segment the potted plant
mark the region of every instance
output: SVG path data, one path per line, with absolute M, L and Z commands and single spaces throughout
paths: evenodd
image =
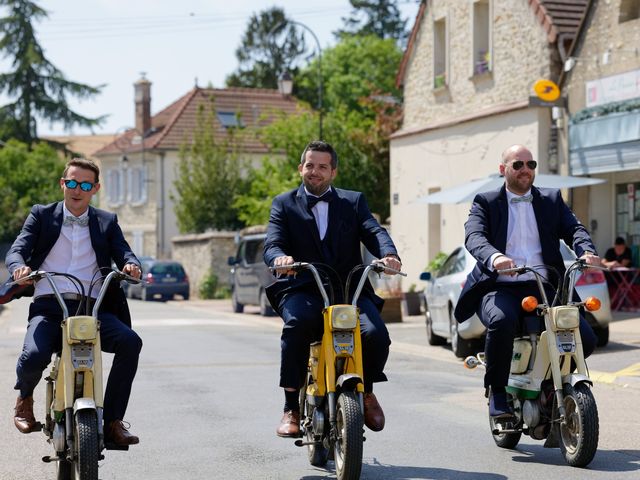
M 411 316 L 412 315 L 420 315 L 421 298 L 422 292 L 416 291 L 416 284 L 412 283 L 410 286 L 408 291 L 404 293 L 403 311 L 405 315 Z

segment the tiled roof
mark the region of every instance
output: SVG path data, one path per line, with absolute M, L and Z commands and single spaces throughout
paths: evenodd
M 528 0 L 529 5 L 538 19 L 542 28 L 547 33 L 548 43 L 555 44 L 560 36 L 565 40 L 573 40 L 576 36 L 580 27 L 582 20 L 591 6 L 591 0 Z M 406 49 L 396 77 L 396 84 L 398 88 L 402 86 L 408 63 L 413 51 L 419 30 L 426 8 L 426 0 L 422 0 Z
M 233 112 L 240 118 L 245 128 L 235 129 L 235 136 L 239 143 L 242 151 L 250 153 L 266 153 L 269 149 L 255 137 L 255 128 L 268 124 L 280 112 L 291 114 L 298 108 L 295 99 L 283 97 L 277 90 L 265 89 L 239 88 L 216 89 L 196 87 L 182 97 L 153 116 L 151 120 L 152 129 L 144 139 L 144 150 L 178 150 L 183 143 L 190 140 L 196 126 L 198 112 L 201 106 L 207 107 L 213 103 L 216 111 Z M 134 130 L 128 130 L 111 143 L 95 153 L 101 155 L 140 151 L 142 146 L 139 136 Z M 215 140 L 222 143 L 228 138 L 228 133 L 214 114 Z
M 98 135 L 72 135 L 50 136 L 42 137 L 45 139 L 51 140 L 65 145 L 67 149 L 79 154 L 87 158 L 92 157 L 94 153 L 106 145 L 112 142 L 114 138 L 114 134 L 102 134 Z

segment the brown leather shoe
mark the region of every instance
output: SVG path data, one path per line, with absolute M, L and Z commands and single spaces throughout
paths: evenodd
M 364 423 L 371 431 L 380 431 L 384 428 L 385 422 L 385 418 L 384 413 L 375 396 L 373 393 L 364 393 Z
M 14 417 L 14 424 L 19 431 L 26 434 L 32 432 L 36 426 L 36 422 L 33 411 L 33 397 L 29 396 L 24 398 L 18 397 L 16 403 Z
M 123 421 L 119 420 L 113 420 L 106 425 L 104 431 L 105 439 L 105 443 L 112 443 L 118 446 L 124 446 L 138 444 L 139 442 L 139 438 L 128 431 L 129 425 L 125 426 Z
M 300 413 L 293 411 L 285 411 L 280 424 L 277 429 L 277 435 L 281 437 L 298 437 L 300 434 Z

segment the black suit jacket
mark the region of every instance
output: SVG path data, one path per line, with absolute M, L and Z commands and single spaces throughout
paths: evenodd
M 388 254 L 398 254 L 394 244 L 387 232 L 373 217 L 362 193 L 332 187 L 335 195 L 333 200 L 329 203 L 327 235 L 332 256 L 331 266 L 339 273 L 343 286 L 349 272 L 354 266 L 362 264 L 361 243 L 377 258 L 381 258 Z M 306 195 L 303 184 L 300 187 L 280 195 L 273 199 L 264 250 L 264 259 L 267 266 L 272 266 L 275 258 L 287 255 L 298 261 L 313 263 L 328 263 L 323 256 L 321 242 L 314 215 L 308 207 Z M 314 288 L 315 283 L 308 271 L 295 276 L 283 277 L 267 287 L 266 292 L 272 306 L 277 309 L 283 295 L 296 290 Z M 368 295 L 381 309 L 383 301 L 373 293 L 372 287 L 368 283 L 362 294 Z M 354 279 L 351 286 L 355 287 L 358 276 Z
M 60 234 L 63 220 L 63 202 L 58 202 L 47 205 L 35 205 L 26 220 L 20 233 L 8 252 L 6 258 L 6 264 L 11 276 L 17 268 L 26 265 L 35 271 L 40 267 L 55 244 Z M 141 265 L 126 241 L 118 224 L 116 215 L 90 206 L 88 211 L 90 235 L 91 241 L 99 268 L 110 268 L 112 259 L 120 270 L 127 263 Z M 131 320 L 126 298 L 122 289 L 118 284 L 112 283 L 109 288 L 101 309 L 116 315 L 126 324 L 131 326 Z M 33 287 L 21 290 L 20 296 L 33 296 Z
M 455 309 L 454 315 L 459 322 L 465 321 L 475 313 L 484 295 L 494 289 L 497 275 L 491 264 L 491 256 L 496 253 L 504 253 L 506 249 L 508 220 L 509 211 L 505 186 L 497 190 L 479 194 L 475 198 L 465 228 L 465 247 L 477 259 L 477 264 L 468 276 Z M 562 275 L 565 270 L 559 244 L 561 239 L 572 248 L 578 257 L 582 256 L 586 251 L 596 253 L 595 248 L 587 231 L 564 202 L 559 190 L 532 187 L 532 202 L 541 244 L 543 261 L 547 265 L 554 266 Z M 555 281 L 553 277 L 549 279 Z

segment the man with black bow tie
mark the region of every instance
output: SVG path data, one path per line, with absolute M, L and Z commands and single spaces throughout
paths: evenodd
M 65 200 L 48 205 L 34 205 L 20 233 L 7 254 L 6 263 L 13 279 L 18 280 L 25 277 L 35 270 L 70 273 L 81 280 L 87 294 L 90 281 L 99 268 L 110 268 L 112 260 L 126 273 L 137 278 L 141 277 L 140 263 L 129 247 L 118 224 L 116 215 L 90 206 L 90 201 L 99 188 L 99 168 L 95 163 L 82 159 L 74 159 L 67 163 L 60 184 Z M 107 293 L 99 313 L 102 350 L 115 354 L 104 397 L 104 423 L 105 441 L 123 446 L 138 443 L 138 438 L 129 432 L 123 422 L 143 342 L 131 328 L 131 320 L 125 297 L 121 287 L 113 285 Z M 62 311 L 47 281 L 39 281 L 22 294 L 35 296 L 29 310 L 29 321 L 22 351 L 16 366 L 17 380 L 15 389 L 19 391 L 14 414 L 14 424 L 21 433 L 31 433 L 36 425 L 33 409 L 33 392 L 54 352 L 60 348 Z M 63 277 L 55 277 L 56 286 L 63 295 L 70 312 L 76 312 L 81 300 L 74 286 Z
M 300 187 L 280 195 L 273 200 L 265 245 L 264 257 L 266 264 L 272 267 L 282 267 L 296 262 L 323 263 L 329 265 L 338 273 L 343 285 L 349 272 L 353 267 L 362 263 L 361 243 L 387 266 L 396 270 L 401 270 L 401 262 L 391 238 L 373 217 L 362 193 L 331 187 L 337 173 L 338 157 L 332 146 L 322 141 L 315 141 L 308 144 L 302 154 L 298 170 L 302 180 Z M 306 275 L 281 277 L 265 290 L 271 304 L 283 319 L 284 325 L 281 338 L 281 359 L 280 384 L 285 394 L 284 414 L 276 433 L 283 437 L 295 437 L 299 435 L 299 408 L 298 391 L 303 384 L 307 365 L 310 342 L 321 339 L 323 327 L 322 311 L 323 301 L 312 278 Z M 387 380 L 383 370 L 388 356 L 390 341 L 387 329 L 379 314 L 383 301 L 375 295 L 368 281 L 359 301 L 363 351 L 365 424 L 373 431 L 383 430 L 385 420 L 383 412 L 372 390 L 373 383 Z M 357 279 L 350 284 L 353 290 L 357 284 Z
M 517 320 L 522 314 L 521 299 L 532 294 L 541 302 L 539 291 L 532 273 L 516 276 L 498 275 L 496 271 L 521 266 L 551 265 L 563 275 L 565 269 L 559 243 L 561 239 L 589 264 L 597 266 L 601 263 L 589 234 L 564 202 L 559 190 L 533 187 L 537 164 L 529 150 L 521 145 L 513 145 L 504 151 L 498 172 L 505 178 L 505 184 L 498 190 L 478 194 L 474 199 L 465 228 L 465 247 L 477 259 L 477 264 L 467 278 L 454 312 L 457 321 L 463 322 L 476 313 L 487 329 L 485 349 L 486 361 L 485 388 L 490 389 L 489 412 L 492 417 L 506 419 L 512 417 L 505 390 L 508 380 Z M 585 357 L 592 352 L 596 344 L 596 337 L 586 320 L 581 317 L 580 330 Z M 555 286 L 558 280 L 556 276 L 540 271 Z M 549 290 L 546 295 L 552 299 L 555 293 Z

